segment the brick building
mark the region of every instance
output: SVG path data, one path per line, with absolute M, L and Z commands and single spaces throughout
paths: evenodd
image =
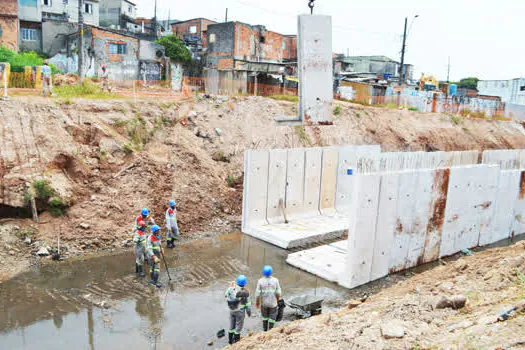
M 205 70 L 205 74 L 210 92 L 225 91 L 239 93 L 254 93 L 257 84 L 285 86 L 285 76 L 293 74 L 296 66 L 297 52 L 297 37 L 290 35 L 284 35 L 268 30 L 263 25 L 251 25 L 239 22 L 228 22 L 208 26 L 207 33 L 208 46 Z
M 200 54 L 207 49 L 207 36 L 206 34 L 208 26 L 218 23 L 209 19 L 201 18 L 196 18 L 188 20 L 178 22 L 172 24 L 172 33 L 177 36 L 184 41 L 184 42 L 190 49 L 193 53 Z
M 0 45 L 8 48 L 12 50 L 18 51 L 18 35 L 19 31 L 18 8 L 18 0 L 2 0 L 2 4 L 0 7 Z

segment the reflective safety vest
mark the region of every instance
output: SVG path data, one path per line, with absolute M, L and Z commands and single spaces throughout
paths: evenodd
M 236 311 L 247 310 L 249 315 L 251 313 L 251 309 L 250 292 L 246 288 L 235 285 L 236 286 L 231 286 L 226 290 L 225 297 L 227 301 L 228 306 L 231 311 Z
M 261 303 L 263 307 L 273 308 L 277 306 L 277 296 L 280 297 L 282 292 L 278 279 L 274 277 L 264 277 L 259 280 L 257 285 L 256 294 L 256 298 L 261 297 L 262 301 Z
M 170 208 L 167 209 L 165 218 L 166 224 L 167 229 L 171 229 L 173 227 L 177 227 L 177 211 L 178 210 Z
M 141 245 L 145 245 L 146 243 L 147 238 L 146 234 L 142 231 L 140 230 L 136 230 L 134 234 L 133 241 L 136 246 Z
M 146 248 L 147 252 L 147 256 L 151 259 L 155 255 L 159 258 L 161 258 L 161 239 L 157 239 L 154 235 L 150 235 L 147 239 Z

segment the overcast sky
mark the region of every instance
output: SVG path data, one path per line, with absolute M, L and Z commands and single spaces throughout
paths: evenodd
M 405 16 L 409 18 L 409 26 L 415 14 L 420 16 L 414 20 L 408 36 L 406 62 L 414 64 L 418 79 L 420 73 L 434 74 L 439 80 L 446 80 L 448 56 L 451 62 L 450 80 L 457 80 L 464 77 L 475 76 L 484 79 L 507 79 L 525 76 L 525 49 L 524 26 L 525 0 L 500 0 L 495 2 L 484 0 L 438 0 L 434 1 L 422 0 L 359 0 L 316 0 L 314 13 L 325 14 L 333 16 L 333 51 L 353 55 L 385 55 L 399 61 L 404 21 Z M 225 8 L 229 8 L 228 19 L 254 24 L 263 24 L 270 30 L 286 34 L 295 34 L 297 30 L 296 15 L 309 12 L 306 0 L 204 0 L 192 1 L 158 0 L 159 19 L 166 19 L 170 9 L 170 18 L 180 20 L 202 17 L 224 22 Z M 153 16 L 154 0 L 135 0 L 140 16 Z

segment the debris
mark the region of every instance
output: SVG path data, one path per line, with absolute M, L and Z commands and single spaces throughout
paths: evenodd
M 455 309 L 460 309 L 464 307 L 466 303 L 466 297 L 462 295 L 457 295 L 451 298 L 443 296 L 440 300 L 436 303 L 435 308 L 438 309 L 450 308 Z
M 215 343 L 212 341 L 208 341 L 207 344 L 209 346 L 211 346 Z
M 40 248 L 38 252 L 37 251 L 36 255 L 41 256 L 46 256 L 50 255 L 49 250 L 45 247 L 41 247 L 43 248 Z
M 473 252 L 471 250 L 464 248 L 466 249 L 462 249 L 461 252 L 463 254 L 469 256 L 473 255 Z
M 362 302 L 358 300 L 350 300 L 347 305 L 348 309 L 353 309 L 357 307 L 362 304 Z
M 11 250 L 7 253 L 10 255 L 15 255 L 15 251 L 13 250 Z
M 215 132 L 216 132 L 218 136 L 221 136 L 223 132 L 222 131 L 220 128 L 215 128 Z
M 32 241 L 30 237 L 26 237 L 24 241 L 25 244 L 29 245 L 33 242 Z
M 90 228 L 90 225 L 85 223 L 82 223 L 77 226 L 85 230 L 86 230 Z
M 454 332 L 455 330 L 462 329 L 470 327 L 475 324 L 472 321 L 466 320 L 459 323 L 457 323 L 449 327 L 448 328 L 448 332 Z
M 403 338 L 404 336 L 404 328 L 400 320 L 393 320 L 385 323 L 381 325 L 381 332 L 382 336 L 386 339 L 397 338 Z
M 448 292 L 452 290 L 454 286 L 452 282 L 448 281 L 443 283 L 439 286 L 439 289 L 444 292 Z
M 201 138 L 208 139 L 210 137 L 208 133 L 200 131 L 201 130 L 197 130 L 196 135 L 196 136 Z

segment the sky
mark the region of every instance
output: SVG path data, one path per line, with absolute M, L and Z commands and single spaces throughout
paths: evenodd
M 396 0 L 315 0 L 314 14 L 332 15 L 333 35 L 333 52 L 355 55 L 384 55 L 399 61 L 405 16 L 408 18 L 409 29 L 405 62 L 415 65 L 416 79 L 422 73 L 434 75 L 440 80 L 446 80 L 449 56 L 450 60 L 450 81 L 473 76 L 482 79 L 510 79 L 525 76 L 525 40 L 523 36 L 523 18 L 525 11 L 525 0 L 500 0 L 495 2 L 484 0 Z M 308 0 L 201 0 L 195 1 L 157 0 L 159 19 L 170 19 L 184 20 L 199 17 L 209 18 L 220 22 L 225 20 L 225 9 L 228 8 L 228 19 L 253 24 L 263 24 L 270 30 L 285 34 L 297 34 L 297 14 L 309 13 Z M 154 12 L 154 0 L 136 0 L 139 16 L 152 17 Z

